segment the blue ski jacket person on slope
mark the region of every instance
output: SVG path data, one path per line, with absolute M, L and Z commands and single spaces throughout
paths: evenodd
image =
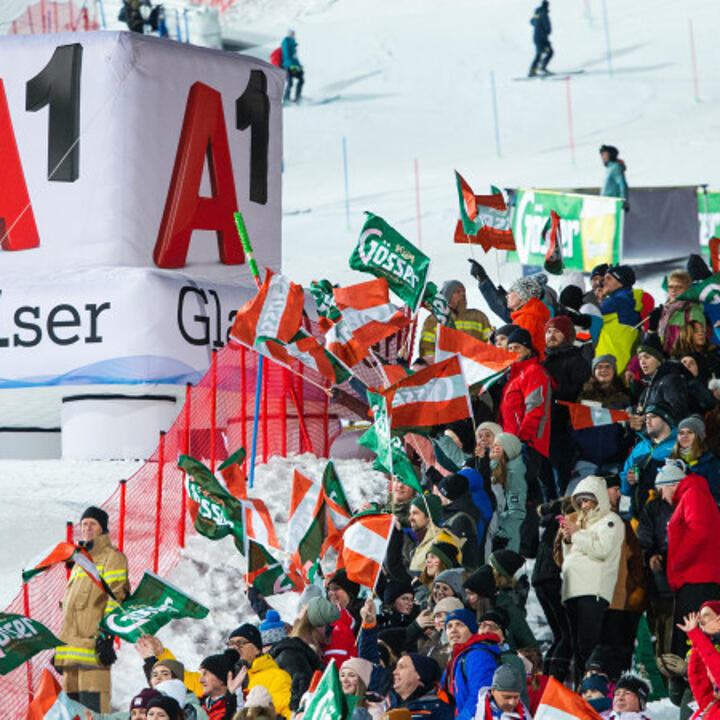
M 281 45 L 282 57 L 282 66 L 286 71 L 286 86 L 283 101 L 290 101 L 290 96 L 292 87 L 293 79 L 297 80 L 294 99 L 295 103 L 299 101 L 304 81 L 304 74 L 302 66 L 297 55 L 297 42 L 295 39 L 295 30 L 289 29 L 287 35 L 282 41 Z
M 626 166 L 624 162 L 618 158 L 619 151 L 616 147 L 608 145 L 602 145 L 599 150 L 603 164 L 607 167 L 607 171 L 601 195 L 622 198 L 627 204 L 628 198 L 628 189 L 625 177 Z

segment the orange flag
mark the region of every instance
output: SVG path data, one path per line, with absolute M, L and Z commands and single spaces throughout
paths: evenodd
M 534 716 L 534 720 L 601 720 L 601 716 L 580 696 L 567 688 L 554 678 L 550 677 Z
M 71 702 L 53 675 L 48 669 L 44 669 L 41 676 L 40 682 L 33 699 L 28 708 L 25 720 L 43 720 L 53 718 L 66 718 L 70 720 L 79 720 L 81 716 L 74 711 Z

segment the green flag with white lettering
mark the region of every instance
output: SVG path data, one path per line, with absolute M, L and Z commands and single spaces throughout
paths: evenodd
M 190 502 L 189 509 L 194 521 L 194 527 L 201 534 L 213 540 L 217 540 L 232 534 L 236 549 L 244 555 L 244 543 L 243 516 L 241 502 L 227 491 L 208 468 L 201 462 L 187 455 L 180 455 L 177 466 L 188 474 L 187 485 Z
M 412 312 L 416 311 L 423 295 L 430 267 L 430 259 L 388 224 L 380 217 L 367 212 L 367 220 L 363 226 L 359 240 L 349 260 L 349 265 L 353 269 L 372 274 L 377 277 L 386 277 L 390 290 L 409 306 Z
M 454 328 L 454 322 L 452 318 L 451 311 L 446 298 L 444 296 L 433 282 L 428 282 L 422 298 L 422 303 L 423 307 L 430 311 L 440 324 L 447 327 Z
M 345 695 L 340 684 L 339 674 L 334 660 L 331 660 L 324 672 L 312 698 L 303 716 L 304 720 L 345 720 L 348 716 L 348 709 Z
M 137 588 L 120 606 L 104 617 L 100 624 L 100 629 L 133 643 L 143 634 L 154 634 L 171 620 L 186 617 L 201 619 L 208 615 L 209 609 L 199 603 L 181 590 L 155 574 L 146 570 Z
M 6 613 L 0 613 L 0 675 L 5 675 L 43 650 L 54 648 L 63 643 L 49 629 L 42 624 L 23 615 Z

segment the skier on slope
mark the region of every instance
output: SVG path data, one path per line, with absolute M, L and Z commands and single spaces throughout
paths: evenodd
M 549 36 L 551 33 L 551 24 L 549 16 L 549 4 L 548 0 L 543 0 L 540 5 L 536 8 L 530 23 L 533 27 L 533 39 L 536 49 L 536 53 L 529 72 L 528 77 L 533 77 L 538 74 L 538 70 L 546 75 L 552 73 L 546 69 L 549 62 L 553 56 L 554 52 L 549 40 Z
M 303 68 L 297 56 L 297 42 L 295 39 L 295 31 L 290 29 L 287 35 L 283 40 L 281 45 L 282 55 L 282 67 L 286 69 L 286 86 L 283 100 L 289 102 L 292 87 L 293 79 L 297 79 L 294 100 L 297 103 L 300 99 L 301 93 L 304 82 L 304 75 Z
M 625 177 L 626 166 L 624 161 L 618 158 L 619 150 L 613 146 L 604 144 L 598 149 L 603 163 L 607 169 L 606 175 L 602 190 L 600 195 L 622 198 L 624 210 L 629 210 L 628 193 L 627 183 Z

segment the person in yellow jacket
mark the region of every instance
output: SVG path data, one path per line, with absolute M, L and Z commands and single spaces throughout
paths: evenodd
M 458 279 L 444 282 L 441 292 L 447 301 L 451 312 L 452 327 L 484 342 L 488 341 L 492 330 L 489 320 L 483 312 L 477 309 L 467 308 L 466 288 Z M 435 354 L 435 349 L 438 321 L 432 313 L 425 320 L 422 327 L 419 350 L 421 358 Z
M 290 710 L 291 688 L 292 678 L 286 671 L 281 669 L 273 658 L 268 654 L 262 654 L 262 637 L 258 628 L 249 623 L 245 623 L 232 632 L 227 644 L 237 650 L 245 664 L 249 666 L 240 670 L 237 679 L 246 673 L 248 681 L 246 689 L 248 692 L 257 686 L 263 686 L 271 695 L 276 712 L 283 717 L 290 720 L 292 714 Z
M 115 660 L 112 648 L 112 638 L 102 636 L 97 628 L 104 616 L 116 608 L 129 595 L 128 562 L 126 556 L 111 545 L 108 529 L 108 515 L 102 509 L 92 506 L 85 510 L 81 518 L 81 543 L 89 553 L 100 575 L 114 595 L 115 600 L 105 592 L 76 564 L 71 573 L 61 605 L 63 616 L 62 627 L 58 636 L 64 644 L 56 647 L 54 664 L 63 673 L 63 686 L 69 697 L 96 711 L 109 713 L 111 688 L 110 664 Z

